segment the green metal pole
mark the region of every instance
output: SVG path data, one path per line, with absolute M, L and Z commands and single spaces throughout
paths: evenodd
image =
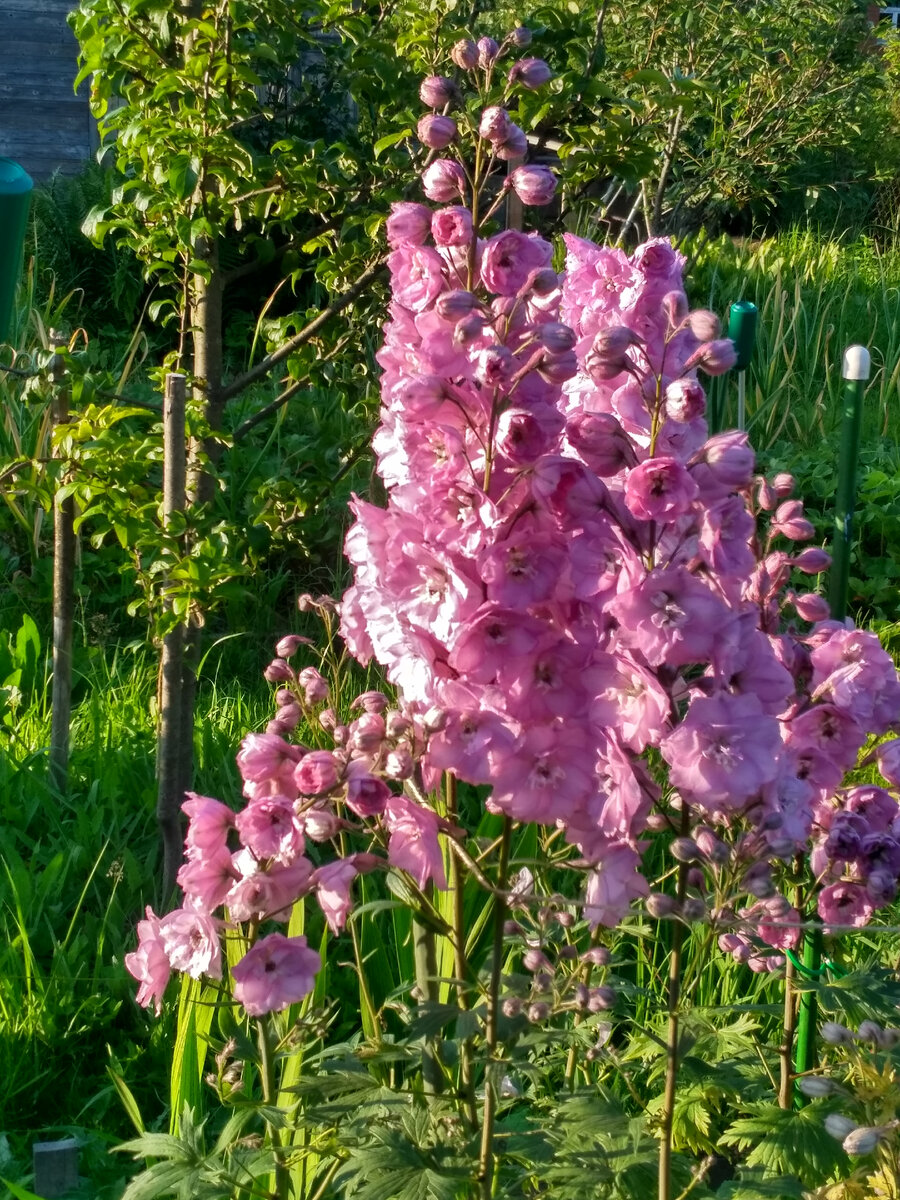
M 758 318 L 758 310 L 751 301 L 738 301 L 731 305 L 729 315 L 728 336 L 734 343 L 737 354 L 736 364 L 738 397 L 737 426 L 739 430 L 744 430 L 746 422 L 745 404 L 746 372 L 752 358 L 755 343 Z
M 844 381 L 841 443 L 840 447 L 829 590 L 830 613 L 834 619 L 843 621 L 846 616 L 853 516 L 857 489 L 857 469 L 864 391 L 870 372 L 870 355 L 865 347 L 854 345 L 845 350 L 842 373 Z M 794 1061 L 796 1074 L 814 1069 L 816 1059 L 815 1038 L 818 999 L 813 991 L 804 991 L 799 995 L 796 1047 Z M 821 970 L 822 950 L 822 936 L 820 928 L 807 931 L 804 939 L 802 960 L 803 972 L 807 979 L 816 980 Z
M 9 159 L 0 157 L 0 343 L 8 336 L 14 309 L 15 295 L 21 264 L 33 182 L 21 166 Z

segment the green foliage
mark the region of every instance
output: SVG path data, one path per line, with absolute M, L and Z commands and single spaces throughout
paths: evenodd
M 821 1105 L 814 1103 L 799 1109 L 782 1109 L 770 1103 L 750 1106 L 750 1115 L 737 1120 L 719 1137 L 722 1145 L 750 1151 L 746 1160 L 748 1167 L 761 1167 L 770 1177 L 794 1173 L 806 1186 L 820 1184 L 837 1168 L 846 1162 L 846 1158 L 838 1143 L 823 1127 Z

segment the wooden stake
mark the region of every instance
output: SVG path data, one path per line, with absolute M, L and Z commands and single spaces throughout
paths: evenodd
M 49 776 L 51 787 L 61 795 L 67 789 L 72 685 L 72 651 L 75 601 L 74 592 L 75 559 L 74 506 L 73 497 L 68 496 L 61 500 L 57 498 L 54 505 L 53 626 L 53 658 Z M 54 432 L 69 421 L 69 392 L 65 382 L 65 362 L 58 350 L 65 346 L 65 340 L 51 329 L 50 344 L 55 353 L 49 363 L 53 384 L 52 417 Z M 54 458 L 61 460 L 64 456 L 57 446 L 53 451 Z
M 192 729 L 185 729 L 184 696 L 184 658 L 186 627 L 182 621 L 163 638 L 159 683 L 159 728 L 157 750 L 157 774 L 158 784 L 157 817 L 163 850 L 162 900 L 167 901 L 175 887 L 177 873 L 182 861 L 182 839 L 179 813 L 189 781 L 184 778 L 181 740 L 192 735 Z M 163 524 L 165 531 L 171 530 L 172 516 L 185 511 L 187 457 L 186 448 L 186 376 L 170 372 L 166 378 L 163 412 L 164 439 Z

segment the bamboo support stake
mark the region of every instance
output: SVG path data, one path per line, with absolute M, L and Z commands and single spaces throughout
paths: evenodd
M 182 860 L 182 843 L 179 815 L 185 789 L 190 783 L 184 778 L 181 740 L 193 734 L 191 728 L 185 729 L 184 694 L 185 624 L 181 622 L 163 638 L 159 685 L 159 729 L 157 751 L 157 774 L 158 784 L 157 817 L 163 849 L 162 898 L 167 901 L 175 886 L 177 872 Z M 163 526 L 166 533 L 171 529 L 173 515 L 185 511 L 187 462 L 186 443 L 186 376 L 170 372 L 166 378 L 163 414 L 164 442 Z
M 57 496 L 54 507 L 53 616 L 53 658 L 49 776 L 51 786 L 57 793 L 64 793 L 67 789 L 72 689 L 72 652 L 75 598 L 74 593 L 75 561 L 74 498 L 70 495 L 61 499 Z M 55 435 L 53 455 L 57 460 L 65 457 L 58 444 L 59 430 L 69 421 L 69 392 L 65 380 L 65 362 L 59 351 L 66 341 L 51 329 L 50 342 L 54 354 L 49 364 L 53 387 L 52 418 Z

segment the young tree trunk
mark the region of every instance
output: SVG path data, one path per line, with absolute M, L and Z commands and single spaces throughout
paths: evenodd
M 74 617 L 74 588 L 76 537 L 74 530 L 74 498 L 69 496 L 54 503 L 53 618 L 53 662 L 51 716 L 51 740 L 49 762 L 49 779 L 54 790 L 62 794 L 67 788 L 72 688 L 72 652 Z M 64 380 L 63 358 L 57 354 L 51 364 L 54 388 L 52 406 L 53 426 L 57 428 L 69 420 L 69 395 Z M 55 349 L 64 343 L 51 331 L 51 346 Z

